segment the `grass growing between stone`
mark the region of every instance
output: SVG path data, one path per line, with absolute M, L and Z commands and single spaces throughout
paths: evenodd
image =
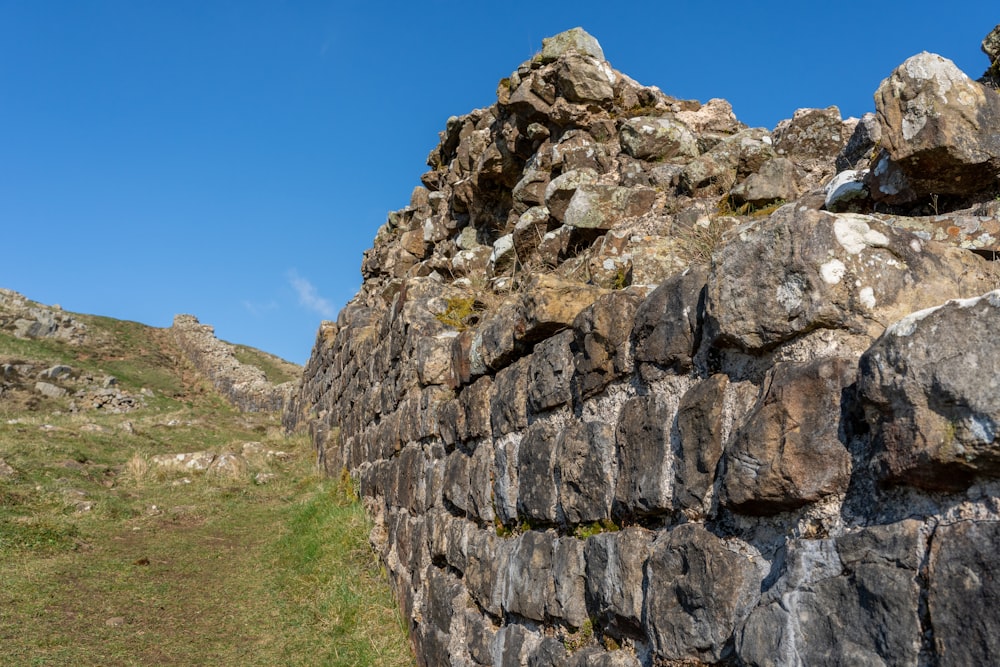
M 50 342 L 42 345 L 0 339 L 0 354 L 63 363 L 84 371 L 109 373 L 112 362 L 123 387 L 137 394 L 142 386 L 154 392 L 144 408 L 126 414 L 68 413 L 63 401 L 9 402 L 0 394 L 0 458 L 11 467 L 0 472 L 0 661 L 5 665 L 410 665 L 414 663 L 392 597 L 367 543 L 368 526 L 363 511 L 340 481 L 322 478 L 315 472 L 313 449 L 305 436 L 285 437 L 274 415 L 245 415 L 233 410 L 176 358 L 162 332 L 125 326 L 129 339 L 88 351 Z M 245 469 L 212 471 L 171 470 L 153 463 L 156 455 L 202 451 L 239 452 L 246 442 L 258 443 Z

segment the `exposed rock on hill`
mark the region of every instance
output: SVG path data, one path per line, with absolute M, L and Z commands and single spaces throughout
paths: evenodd
M 726 101 L 680 101 L 613 70 L 593 38 L 578 30 L 547 40 L 542 52 L 499 83 L 497 104 L 449 120 L 409 207 L 391 214 L 364 258 L 362 290 L 333 323 L 323 324 L 303 379 L 285 411 L 286 426 L 308 425 L 328 472 L 354 474 L 376 525 L 372 535 L 407 617 L 421 665 L 965 664 L 997 662 L 1000 621 L 986 610 L 1000 579 L 1000 561 L 989 548 L 1000 524 L 995 331 L 997 272 L 988 260 L 998 247 L 998 95 L 930 53 L 906 61 L 878 88 L 875 113 L 844 121 L 836 108 L 800 110 L 773 130 L 742 126 Z
M 34 302 L 11 290 L 0 288 L 0 329 L 11 332 L 18 338 L 54 338 L 77 344 L 85 340 L 87 333 L 87 326 L 64 311 L 58 306 L 47 306 Z

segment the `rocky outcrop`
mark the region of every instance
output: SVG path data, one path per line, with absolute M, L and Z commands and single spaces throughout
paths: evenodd
M 51 338 L 77 345 L 87 340 L 88 329 L 85 323 L 62 310 L 60 306 L 47 306 L 31 301 L 20 294 L 11 290 L 0 288 L 0 329 L 11 333 L 18 338 Z
M 995 597 L 1000 564 L 992 548 L 1000 521 L 1000 403 L 996 389 L 997 272 L 987 259 L 998 247 L 992 91 L 957 75 L 942 59 L 917 56 L 879 88 L 876 115 L 844 122 L 836 108 L 800 110 L 772 131 L 742 126 L 721 99 L 702 103 L 674 99 L 610 68 L 594 38 L 577 30 L 546 42 L 543 52 L 500 82 L 497 105 L 450 119 L 409 207 L 390 215 L 363 262 L 364 285 L 336 321 L 321 326 L 311 360 L 285 412 L 286 427 L 308 426 L 327 472 L 354 476 L 374 522 L 372 541 L 388 570 L 422 665 L 613 665 L 986 664 L 998 661 L 998 618 L 983 611 Z M 884 186 L 898 177 L 913 194 L 890 201 Z
M 200 324 L 196 317 L 189 315 L 176 315 L 171 331 L 178 346 L 193 365 L 211 381 L 218 391 L 243 412 L 281 412 L 294 388 L 291 382 L 276 385 L 270 382 L 262 370 L 254 366 L 240 362 L 235 355 L 233 346 L 215 337 L 213 326 Z

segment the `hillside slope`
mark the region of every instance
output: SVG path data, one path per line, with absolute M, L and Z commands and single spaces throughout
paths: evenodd
M 391 599 L 366 546 L 369 525 L 348 486 L 316 477 L 313 454 L 304 438 L 285 436 L 274 411 L 239 411 L 185 355 L 173 331 L 100 317 L 67 313 L 0 290 L 0 591 L 0 637 L 5 665 L 377 664 L 404 665 L 413 663 Z M 217 343 L 270 378 L 285 383 L 298 368 L 257 350 Z

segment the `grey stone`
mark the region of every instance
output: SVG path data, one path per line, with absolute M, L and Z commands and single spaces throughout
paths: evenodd
M 843 124 L 839 110 L 835 105 L 824 109 L 800 109 L 795 112 L 792 119 L 780 122 L 774 131 L 774 146 L 779 155 L 790 156 L 797 158 L 826 158 L 836 156 L 844 145 Z
M 587 398 L 601 390 L 614 380 L 632 371 L 632 360 L 628 344 L 635 312 L 641 301 L 641 297 L 635 293 L 624 291 L 615 291 L 600 297 L 589 307 L 580 312 L 573 322 L 576 349 L 575 360 L 576 372 L 575 379 L 581 398 Z
M 796 198 L 800 192 L 798 181 L 797 169 L 794 163 L 786 158 L 778 157 L 765 162 L 757 173 L 752 174 L 729 192 L 735 204 L 749 204 L 756 207 L 762 207 L 785 201 L 790 201 Z
M 996 546 L 1000 541 L 1000 524 L 995 521 L 963 521 L 941 526 L 934 533 L 930 551 L 929 574 L 928 612 L 933 630 L 934 645 L 939 663 L 943 667 L 979 664 L 995 664 L 1000 658 L 1000 621 L 993 612 L 1000 597 L 1000 567 L 996 554 Z
M 554 538 L 548 533 L 531 530 L 522 534 L 514 539 L 508 568 L 505 573 L 505 585 L 504 610 L 534 620 L 541 621 L 546 618 L 546 603 L 554 598 L 555 592 L 553 577 L 553 554 Z
M 541 62 L 545 63 L 554 61 L 565 55 L 575 53 L 591 56 L 600 60 L 604 60 L 604 54 L 597 40 L 580 27 L 576 27 L 553 36 L 542 40 L 543 47 L 540 56 Z
M 616 637 L 635 634 L 641 631 L 643 615 L 645 565 L 655 533 L 639 527 L 630 527 L 618 532 L 601 533 L 588 538 L 586 544 L 586 583 L 588 600 L 603 630 Z
M 743 426 L 739 428 L 725 454 L 726 464 L 722 488 L 723 503 L 735 511 L 750 514 L 770 514 L 794 508 L 846 490 L 851 470 L 851 459 L 846 447 L 839 439 L 841 391 L 855 380 L 856 366 L 852 359 L 830 357 L 807 362 L 778 362 L 766 384 L 766 390 Z
M 496 376 L 490 409 L 490 417 L 494 436 L 499 436 L 527 427 L 528 358 L 522 358 L 513 364 L 499 371 Z
M 611 100 L 614 95 L 613 82 L 615 76 L 609 65 L 591 57 L 571 55 L 563 58 L 559 64 L 557 71 L 558 86 L 564 97 L 571 102 L 580 103 L 595 102 L 599 103 Z
M 859 120 L 846 144 L 837 157 L 836 164 L 838 172 L 864 168 L 871 161 L 875 147 L 881 143 L 881 127 L 874 113 L 869 112 L 864 114 Z
M 648 586 L 644 610 L 644 625 L 653 642 L 656 656 L 666 660 L 697 660 L 713 663 L 730 657 L 733 634 L 759 599 L 760 577 L 754 565 L 743 555 L 730 550 L 724 541 L 697 524 L 683 524 L 660 536 L 654 541 L 646 567 Z
M 619 512 L 630 515 L 653 515 L 673 510 L 672 457 L 670 438 L 670 426 L 672 419 L 662 398 L 653 394 L 629 399 L 623 406 L 616 431 L 618 450 L 618 468 L 619 472 L 614 501 Z
M 779 210 L 741 239 L 738 252 L 718 252 L 707 286 L 705 337 L 716 347 L 738 347 L 750 352 L 764 351 L 815 329 L 843 329 L 876 337 L 883 331 L 883 322 L 893 322 L 908 313 L 959 296 L 983 292 L 987 285 L 980 270 L 973 267 L 977 260 L 966 253 L 931 243 L 869 217 L 850 213 L 834 214 L 788 206 Z
M 692 158 L 698 155 L 697 141 L 689 129 L 681 123 L 665 117 L 644 117 L 630 118 L 622 124 L 620 131 L 620 139 L 623 151 L 632 157 L 645 160 L 658 161 L 678 157 Z
M 609 230 L 623 219 L 639 217 L 651 211 L 655 200 L 655 191 L 650 188 L 628 188 L 612 185 L 592 184 L 582 186 L 575 191 L 566 209 L 562 222 L 567 226 L 584 229 Z
M 694 517 L 703 517 L 709 509 L 707 505 L 709 492 L 713 489 L 718 465 L 723 453 L 722 429 L 725 392 L 729 378 L 723 374 L 716 374 L 696 385 L 683 396 L 678 407 L 677 424 L 679 443 L 675 464 L 675 480 L 674 501 L 677 507 Z
M 746 665 L 916 665 L 921 645 L 921 627 L 918 612 L 917 570 L 920 564 L 919 522 L 910 520 L 895 524 L 866 528 L 840 539 L 802 540 L 789 545 L 780 578 L 762 596 L 761 604 L 750 615 L 737 639 L 737 653 Z
M 519 515 L 536 524 L 554 524 L 559 517 L 558 510 L 558 492 L 556 486 L 555 475 L 558 429 L 552 424 L 545 422 L 536 422 L 528 427 L 518 449 L 518 491 L 517 510 Z
M 613 426 L 603 422 L 583 422 L 574 420 L 567 424 L 558 437 L 558 451 L 554 463 L 554 473 L 558 481 L 559 506 L 562 520 L 571 525 L 601 521 L 610 517 L 611 504 L 614 497 L 616 465 L 615 452 L 615 435 Z
M 63 388 L 48 382 L 39 381 L 34 384 L 35 391 L 40 394 L 49 398 L 57 399 L 66 396 L 69 392 Z
M 700 341 L 703 306 L 703 294 L 708 276 L 707 267 L 695 266 L 661 283 L 643 302 L 636 310 L 633 332 L 633 341 L 635 349 L 635 360 L 641 364 L 652 364 L 679 372 L 685 372 L 691 368 L 693 357 Z
M 529 381 L 528 386 L 528 400 L 531 413 L 540 413 L 567 403 L 571 400 L 571 381 L 574 369 L 574 359 L 570 345 L 574 337 L 574 331 L 566 330 L 541 342 L 535 346 L 528 368 Z
M 952 302 L 915 313 L 893 324 L 860 360 L 859 388 L 872 432 L 872 458 L 880 478 L 888 482 L 905 483 L 929 489 L 962 489 L 977 475 L 1000 476 L 1000 403 L 997 391 L 1000 374 L 1000 352 L 995 332 L 1000 323 L 1000 292 L 995 291 L 976 298 Z
M 564 220 L 566 210 L 575 192 L 582 187 L 593 183 L 597 180 L 598 174 L 593 168 L 581 168 L 566 171 L 550 181 L 546 187 L 544 195 L 544 204 L 553 218 L 561 222 Z
M 882 130 L 882 145 L 887 149 L 889 157 L 904 172 L 916 198 L 929 195 L 965 195 L 994 187 L 1000 167 L 1000 136 L 984 129 L 1000 125 L 1000 98 L 993 91 L 970 79 L 949 60 L 935 54 L 924 52 L 908 59 L 883 81 L 875 95 L 877 116 Z

